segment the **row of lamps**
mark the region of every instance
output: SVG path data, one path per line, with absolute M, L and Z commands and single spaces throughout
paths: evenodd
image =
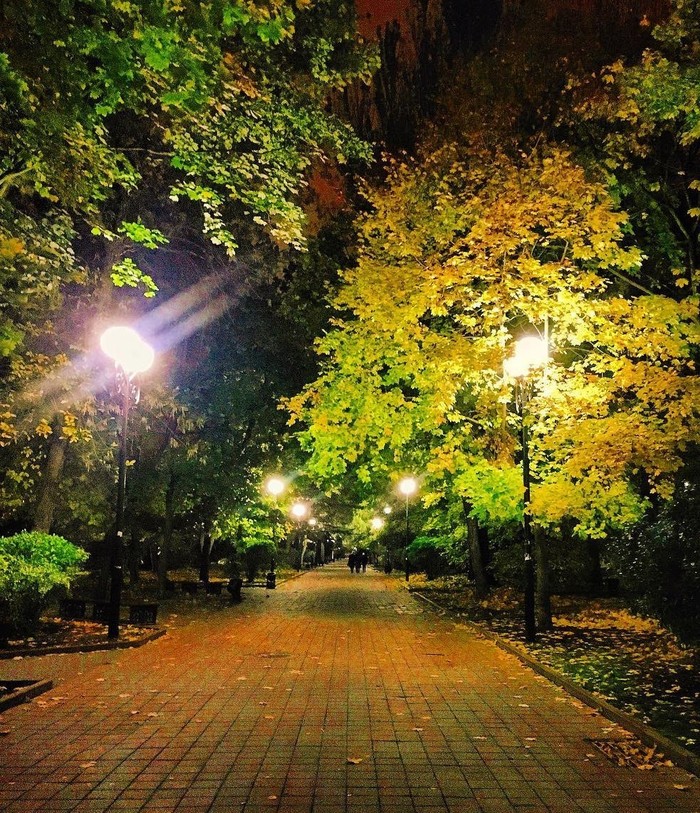
M 155 351 L 133 328 L 125 326 L 113 326 L 104 331 L 100 341 L 101 350 L 115 362 L 117 391 L 121 398 L 116 513 L 111 557 L 108 620 L 108 638 L 115 639 L 119 637 L 119 619 L 123 578 L 123 544 L 127 459 L 128 423 L 131 407 L 139 402 L 140 390 L 135 381 L 136 376 L 150 369 L 155 359 Z M 527 641 L 534 641 L 536 636 L 535 609 L 535 588 L 532 533 L 530 513 L 531 489 L 529 447 L 529 425 L 528 404 L 530 396 L 530 377 L 533 370 L 544 367 L 549 359 L 548 342 L 537 336 L 526 336 L 516 342 L 514 354 L 504 362 L 504 373 L 514 380 L 516 411 L 520 419 L 523 484 L 523 529 L 525 576 L 524 597 L 525 633 Z M 418 479 L 407 475 L 398 482 L 398 491 L 405 499 L 405 540 L 407 549 L 410 542 L 409 501 L 418 491 Z M 266 490 L 276 501 L 286 489 L 286 482 L 282 477 L 272 476 L 265 483 Z M 291 514 L 300 525 L 309 512 L 308 502 L 298 501 L 292 505 Z M 371 524 L 375 531 L 381 530 L 385 521 L 380 517 L 374 517 Z M 277 543 L 277 514 L 273 513 L 273 541 Z M 409 580 L 409 560 L 406 552 L 405 561 L 405 576 Z M 268 576 L 274 576 L 275 563 L 273 558 Z M 387 505 L 383 511 L 388 514 L 392 509 Z M 309 524 L 316 524 L 311 517 Z
M 529 444 L 529 420 L 528 407 L 531 391 L 531 375 L 534 370 L 545 367 L 549 360 L 548 342 L 538 336 L 526 336 L 516 342 L 513 355 L 504 362 L 504 373 L 514 381 L 515 406 L 519 421 L 522 455 L 523 497 L 523 533 L 525 582 L 524 587 L 524 616 L 526 641 L 533 642 L 536 637 L 535 601 L 535 582 L 532 533 L 530 509 L 531 501 L 531 482 Z M 406 476 L 398 482 L 398 492 L 405 497 L 405 543 L 407 549 L 410 542 L 409 509 L 409 499 L 418 492 L 418 480 L 412 476 Z M 384 519 L 376 515 L 371 521 L 371 528 L 378 533 L 384 526 Z M 405 577 L 409 581 L 409 560 L 406 552 L 405 561 Z M 389 513 L 392 509 L 386 505 L 384 512 Z

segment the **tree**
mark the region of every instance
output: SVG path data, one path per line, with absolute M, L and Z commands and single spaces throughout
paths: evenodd
M 697 344 L 697 302 L 654 295 L 636 296 L 635 277 L 643 258 L 638 248 L 626 245 L 627 216 L 618 210 L 603 184 L 591 177 L 561 148 L 544 145 L 529 155 L 478 154 L 447 146 L 418 163 L 392 164 L 387 186 L 369 195 L 373 210 L 361 223 L 363 245 L 357 267 L 349 272 L 333 304 L 341 314 L 332 332 L 319 341 L 319 351 L 327 357 L 320 377 L 290 404 L 293 416 L 307 424 L 300 437 L 311 453 L 310 471 L 327 483 L 350 467 L 361 481 L 374 481 L 409 461 L 424 462 L 430 501 L 452 491 L 470 501 L 473 517 L 497 509 L 496 522 L 505 523 L 521 508 L 508 499 L 498 502 L 484 478 L 467 475 L 485 466 L 505 474 L 514 464 L 515 444 L 505 406 L 511 398 L 501 370 L 513 336 L 530 329 L 546 330 L 555 364 L 534 382 L 531 431 L 537 486 L 532 499 L 536 524 L 555 527 L 572 519 L 580 535 L 600 535 L 639 519 L 652 494 L 668 495 L 686 443 L 698 434 L 697 381 L 691 375 Z
M 674 0 L 669 18 L 653 29 L 654 46 L 647 49 L 638 60 L 618 60 L 583 79 L 570 79 L 568 103 L 562 107 L 559 120 L 564 130 L 579 146 L 581 153 L 606 171 L 610 188 L 630 213 L 636 236 L 646 255 L 643 280 L 647 287 L 674 297 L 684 297 L 686 287 L 698 293 L 698 256 L 700 233 L 700 118 L 697 101 L 700 88 L 700 37 L 697 3 L 693 0 Z
M 46 495 L 64 470 L 61 461 L 65 440 L 85 439 L 105 427 L 90 419 L 95 407 L 76 409 L 74 391 L 90 395 L 83 385 L 95 371 L 78 353 L 91 345 L 93 324 L 108 308 L 116 310 L 113 289 L 130 287 L 151 299 L 160 285 L 172 291 L 173 265 L 177 265 L 180 291 L 215 266 L 237 283 L 241 274 L 231 258 L 241 244 L 247 249 L 267 233 L 274 251 L 305 246 L 305 216 L 301 195 L 315 162 L 361 160 L 370 154 L 346 124 L 324 112 L 327 91 L 371 73 L 375 58 L 354 33 L 354 8 L 341 0 L 259 3 L 100 3 L 5 3 L 0 11 L 0 267 L 3 282 L 0 352 L 8 369 L 2 392 L 6 521 L 17 522 L 27 494 L 43 479 Z M 47 373 L 65 382 L 46 398 Z M 40 524 L 51 523 L 51 506 L 41 501 Z M 120 302 L 142 312 L 145 304 L 126 294 Z

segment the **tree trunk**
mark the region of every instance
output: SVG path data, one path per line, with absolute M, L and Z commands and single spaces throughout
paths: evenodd
M 140 537 L 135 528 L 132 527 L 130 537 L 128 552 L 129 573 L 130 577 L 130 584 L 137 584 L 140 579 L 140 565 L 144 550 L 143 541 Z
M 59 483 L 63 470 L 65 458 L 66 441 L 61 434 L 60 420 L 54 420 L 52 428 L 52 432 L 50 436 L 47 457 L 41 481 L 39 496 L 34 511 L 32 530 L 46 533 L 50 533 L 52 527 L 55 509 L 59 498 Z
M 536 593 L 535 608 L 537 628 L 541 631 L 547 631 L 553 629 L 551 605 L 551 589 L 550 566 L 545 533 L 541 527 L 534 525 L 533 530 L 534 552 L 536 575 Z
M 210 559 L 211 552 L 213 545 L 213 540 L 210 531 L 203 528 L 200 537 L 200 557 L 199 580 L 207 585 L 209 581 Z
M 594 595 L 604 595 L 602 563 L 601 565 L 601 555 L 600 540 L 588 538 L 586 542 L 587 549 L 590 561 L 589 579 L 590 583 L 590 589 Z
M 475 583 L 476 596 L 479 598 L 485 597 L 489 591 L 489 585 L 485 567 L 479 529 L 478 522 L 475 518 L 470 516 L 471 506 L 469 502 L 463 498 L 462 505 L 466 523 L 470 557 L 470 561 Z
M 107 600 L 108 591 L 110 580 L 110 566 L 112 559 L 112 547 L 114 539 L 114 529 L 112 525 L 105 535 L 102 542 L 97 551 L 95 556 L 98 566 L 96 570 L 97 574 L 94 589 L 94 600 L 99 601 L 103 601 Z
M 168 556 L 171 546 L 174 523 L 174 499 L 175 495 L 176 479 L 175 475 L 171 473 L 165 495 L 165 512 L 163 529 L 161 550 L 158 558 L 158 575 L 159 593 L 161 597 L 165 594 L 166 588 L 168 561 Z

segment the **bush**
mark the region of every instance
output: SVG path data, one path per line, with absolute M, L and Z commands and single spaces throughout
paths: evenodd
M 72 579 L 79 573 L 79 566 L 87 557 L 87 553 L 59 536 L 36 532 L 23 532 L 10 537 L 0 538 L 0 639 L 27 634 L 35 628 L 41 611 L 46 607 L 52 592 L 57 588 L 68 588 Z
M 700 603 L 700 537 L 697 530 L 700 519 L 700 486 L 689 485 L 684 491 L 677 495 L 673 503 L 667 506 L 651 521 L 643 522 L 632 531 L 613 540 L 609 548 L 609 559 L 618 573 L 625 595 L 631 600 L 633 608 L 658 619 L 684 639 L 695 641 L 700 640 L 700 617 L 697 609 Z
M 449 571 L 449 563 L 445 554 L 444 544 L 441 539 L 430 537 L 418 537 L 410 544 L 406 550 L 411 568 L 415 570 L 423 571 L 428 579 L 432 579 Z
M 264 541 L 262 542 L 255 542 L 245 547 L 243 554 L 246 576 L 248 582 L 253 582 L 261 569 L 268 568 L 271 560 L 275 555 L 276 547 L 272 542 Z

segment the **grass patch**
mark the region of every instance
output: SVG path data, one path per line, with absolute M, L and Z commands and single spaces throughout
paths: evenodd
M 524 641 L 522 601 L 516 590 L 497 589 L 486 599 L 480 602 L 475 596 L 473 586 L 465 577 L 453 576 L 430 580 L 418 574 L 412 577 L 409 590 L 422 593 L 450 612 L 483 624 L 494 632 L 526 649 L 538 660 L 574 680 L 577 684 L 632 714 L 700 756 L 700 647 L 682 645 L 675 636 L 652 619 L 642 618 L 630 612 L 620 599 L 590 599 L 583 597 L 553 597 L 554 629 L 550 632 L 541 632 L 533 645 Z

